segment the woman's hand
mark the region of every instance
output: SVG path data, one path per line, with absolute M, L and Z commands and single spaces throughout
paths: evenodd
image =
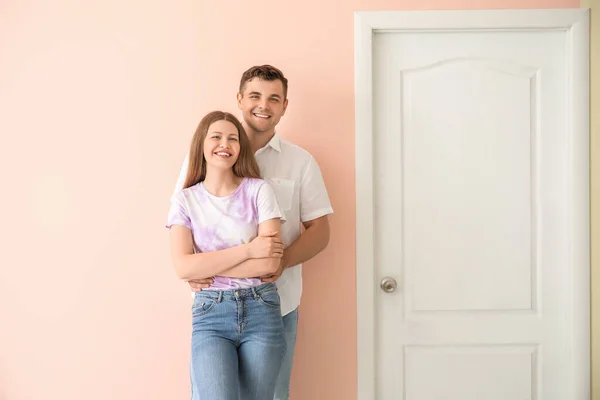
M 278 232 L 270 232 L 259 235 L 248 244 L 249 258 L 253 259 L 262 258 L 271 258 L 269 257 L 280 258 L 283 256 L 284 246 L 282 240 L 277 237 Z

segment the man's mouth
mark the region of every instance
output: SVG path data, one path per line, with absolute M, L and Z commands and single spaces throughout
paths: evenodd
M 270 118 L 270 115 L 265 114 L 261 113 L 253 113 L 254 116 L 258 118 L 266 119 Z

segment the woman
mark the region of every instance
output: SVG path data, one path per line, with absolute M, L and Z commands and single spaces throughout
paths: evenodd
M 176 272 L 181 279 L 188 280 L 214 276 L 214 282 L 209 288 L 196 293 L 192 310 L 193 326 L 191 364 L 192 400 L 259 400 L 272 399 L 279 370 L 285 347 L 284 334 L 278 292 L 274 283 L 264 283 L 258 278 L 276 272 L 283 253 L 281 234 L 282 214 L 271 186 L 260 178 L 259 169 L 252 152 L 249 140 L 240 122 L 232 114 L 216 111 L 205 116 L 199 124 L 191 143 L 188 174 L 182 191 L 173 197 L 167 224 L 171 231 L 171 253 Z

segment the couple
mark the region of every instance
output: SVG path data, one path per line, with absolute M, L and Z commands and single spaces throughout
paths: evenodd
M 211 112 L 202 119 L 193 137 L 189 153 L 184 161 L 169 210 L 167 225 L 171 232 L 170 244 L 173 263 L 178 277 L 189 282 L 194 294 L 192 317 L 191 382 L 193 400 L 288 400 L 302 283 L 301 264 L 315 256 L 327 246 L 329 239 L 328 215 L 333 212 L 319 166 L 308 152 L 276 135 L 274 129 L 286 111 L 288 82 L 281 71 L 269 65 L 251 67 L 242 76 L 236 101 L 244 119 L 242 124 L 231 114 L 219 111 Z

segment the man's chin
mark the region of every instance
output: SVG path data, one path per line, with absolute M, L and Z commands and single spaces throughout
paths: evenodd
M 255 124 L 248 124 L 252 130 L 256 133 L 260 134 L 261 133 L 269 132 L 273 128 L 270 126 L 258 126 Z

